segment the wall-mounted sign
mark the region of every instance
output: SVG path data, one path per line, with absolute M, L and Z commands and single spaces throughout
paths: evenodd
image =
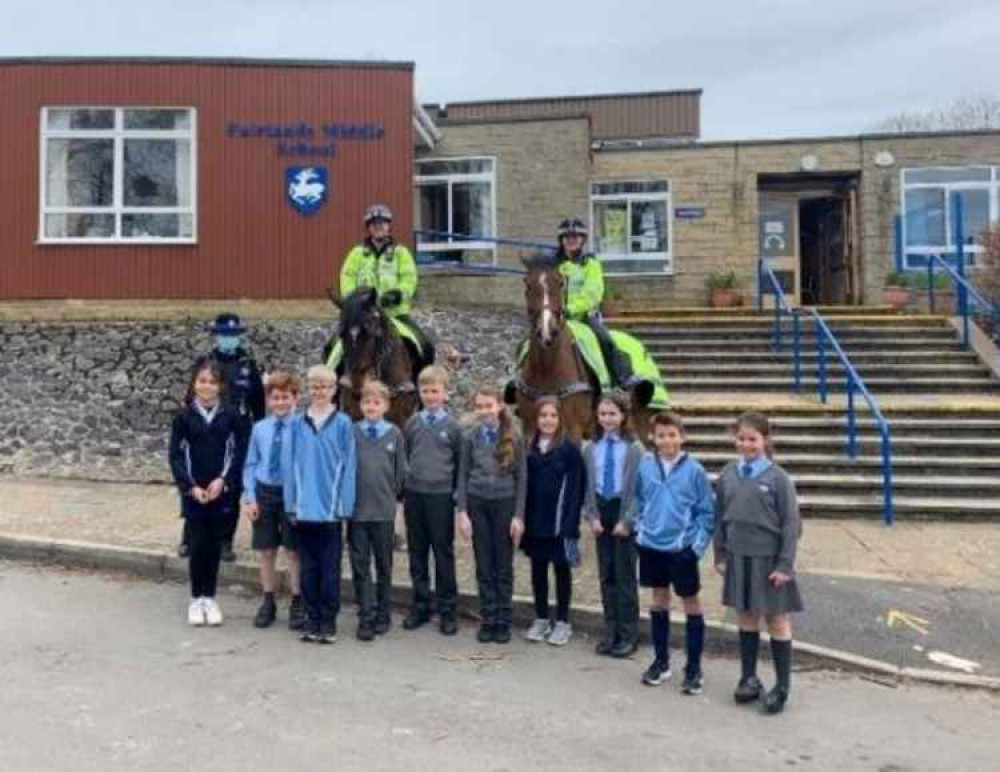
M 703 219 L 706 213 L 706 207 L 698 207 L 691 206 L 687 207 L 675 207 L 674 212 L 675 219 L 684 219 L 688 220 Z
M 320 166 L 303 167 L 299 166 L 291 166 L 286 169 L 285 174 L 287 197 L 291 206 L 304 215 L 311 215 L 320 209 L 326 201 L 328 196 L 329 180 L 327 168 Z
M 336 157 L 339 142 L 366 142 L 383 140 L 385 133 L 383 124 L 330 122 L 316 125 L 304 122 L 292 123 L 260 123 L 229 120 L 226 125 L 226 137 L 232 139 L 260 139 L 273 141 L 276 154 L 282 157 L 295 157 L 318 156 L 329 158 Z
M 759 224 L 759 245 L 760 255 L 766 257 L 779 257 L 793 255 L 795 251 L 792 241 L 791 227 L 792 223 L 790 209 L 780 211 L 761 212 Z

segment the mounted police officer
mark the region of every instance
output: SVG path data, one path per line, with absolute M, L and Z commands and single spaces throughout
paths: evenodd
M 257 363 L 241 340 L 247 328 L 236 313 L 226 312 L 218 315 L 209 329 L 214 338 L 214 345 L 209 353 L 198 357 L 195 361 L 195 370 L 207 362 L 217 363 L 222 372 L 224 381 L 223 400 L 225 405 L 236 411 L 246 423 L 245 437 L 249 440 L 252 424 L 266 416 L 265 395 L 262 377 Z M 226 496 L 232 506 L 226 509 L 226 529 L 223 535 L 222 559 L 230 562 L 235 560 L 233 545 L 239 518 L 238 503 L 242 490 L 227 491 Z M 236 459 L 245 458 L 247 448 L 238 448 Z M 182 555 L 186 553 L 187 538 L 185 533 L 180 550 Z
M 629 388 L 639 383 L 626 356 L 618 350 L 602 320 L 600 310 L 604 294 L 603 270 L 599 259 L 592 253 L 584 252 L 589 232 L 584 223 L 578 218 L 564 219 L 557 228 L 559 269 L 566 282 L 565 313 L 568 319 L 585 323 L 595 333 L 612 377 L 619 386 Z

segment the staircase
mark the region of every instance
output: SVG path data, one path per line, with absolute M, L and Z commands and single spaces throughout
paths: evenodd
M 880 518 L 882 510 L 882 482 L 879 432 L 859 397 L 858 458 L 847 457 L 843 367 L 829 350 L 826 371 L 832 398 L 826 406 L 817 399 L 817 364 L 813 327 L 803 319 L 802 392 L 797 395 L 792 391 L 791 353 L 770 350 L 773 315 L 746 310 L 718 312 L 705 309 L 687 309 L 619 317 L 609 322 L 642 338 L 659 365 L 678 411 L 685 417 L 689 448 L 714 476 L 735 454 L 729 432 L 735 417 L 745 409 L 760 409 L 773 419 L 776 460 L 795 477 L 804 516 Z M 974 352 L 961 349 L 956 332 L 945 317 L 897 315 L 887 308 L 822 309 L 825 319 L 889 421 L 892 435 L 895 512 L 897 518 L 1000 519 L 1000 383 Z

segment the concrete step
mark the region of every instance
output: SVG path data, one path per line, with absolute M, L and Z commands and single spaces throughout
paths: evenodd
M 919 456 L 910 454 L 904 455 L 894 453 L 892 460 L 893 472 L 899 474 L 942 476 L 995 479 L 1000 473 L 1000 456 Z M 869 449 L 854 459 L 848 458 L 841 448 L 837 453 L 804 452 L 799 449 L 784 449 L 779 445 L 774 459 L 793 476 L 808 473 L 837 474 L 880 473 L 882 466 L 881 456 Z M 688 447 L 709 472 L 717 472 L 735 458 L 735 450 L 731 447 L 726 450 L 698 450 Z
M 934 476 L 894 475 L 892 479 L 894 495 L 915 496 L 929 496 L 941 498 L 974 499 L 984 500 L 995 499 L 1000 505 L 1000 480 L 994 478 L 946 477 Z M 883 482 L 881 474 L 864 475 L 852 474 L 837 475 L 804 473 L 795 475 L 794 480 L 798 492 L 803 494 L 825 496 L 851 496 L 862 495 L 881 496 Z
M 984 500 L 923 496 L 894 496 L 893 502 L 896 519 L 910 519 L 993 520 L 1000 518 L 1000 498 Z M 846 495 L 826 496 L 802 495 L 799 500 L 800 510 L 804 516 L 818 518 L 822 517 L 839 518 L 853 517 L 862 518 L 881 518 L 883 509 L 882 495 Z
M 900 382 L 916 379 L 945 377 L 962 379 L 987 377 L 991 374 L 989 369 L 975 361 L 947 364 L 936 364 L 903 362 L 886 364 L 870 362 L 856 363 L 850 359 L 864 379 L 894 376 Z M 763 362 L 747 363 L 704 362 L 690 363 L 672 361 L 668 355 L 656 359 L 664 376 L 672 378 L 702 376 L 741 378 L 778 377 L 792 374 L 792 362 L 770 363 Z M 845 370 L 839 359 L 831 355 L 826 362 L 827 377 L 843 378 Z M 818 359 L 801 367 L 802 374 L 818 376 Z
M 713 350 L 687 348 L 678 350 L 664 345 L 649 349 L 652 358 L 659 363 L 670 364 L 724 363 L 729 364 L 785 363 L 789 367 L 793 360 L 792 352 L 786 349 L 776 353 L 769 348 Z M 889 351 L 867 350 L 847 352 L 854 365 L 893 363 L 922 364 L 951 364 L 960 365 L 980 362 L 975 352 L 962 350 L 958 346 L 954 348 L 938 348 Z M 801 362 L 814 365 L 820 360 L 813 346 L 807 351 L 802 351 Z
M 910 378 L 904 381 L 893 378 L 865 378 L 865 385 L 879 399 L 896 394 L 931 394 L 935 395 L 970 394 L 988 394 L 1000 392 L 1000 382 L 989 378 L 932 378 Z M 781 393 L 789 391 L 791 387 L 791 376 L 773 377 L 741 378 L 737 375 L 726 377 L 700 376 L 677 376 L 666 369 L 660 368 L 667 387 L 673 391 L 686 391 L 695 393 L 718 392 L 758 392 Z M 803 377 L 802 382 L 803 393 L 816 393 L 818 381 L 813 377 Z M 831 393 L 843 393 L 845 389 L 844 378 L 831 378 L 828 383 Z
M 734 308 L 716 309 L 705 307 L 671 307 L 650 305 L 639 308 L 633 308 L 618 310 L 608 316 L 610 319 L 643 317 L 672 319 L 695 316 L 700 317 L 708 316 L 715 317 L 740 318 L 765 316 L 773 319 L 773 310 L 758 310 L 755 305 Z M 860 314 L 867 316 L 903 316 L 895 307 L 886 305 L 858 307 L 854 306 L 816 306 L 812 307 L 825 317 L 832 316 L 856 316 Z
M 772 351 L 772 338 L 767 335 L 735 336 L 731 338 L 721 338 L 710 334 L 698 335 L 692 333 L 692 337 L 639 336 L 650 353 L 688 350 L 698 352 L 740 352 L 746 350 L 759 352 Z M 887 338 L 839 337 L 838 341 L 849 355 L 858 352 L 908 351 L 919 352 L 934 348 L 955 351 L 962 351 L 956 335 L 943 335 L 933 338 L 901 334 Z M 816 345 L 814 338 L 803 339 L 803 353 L 815 351 Z M 791 338 L 785 337 L 782 342 L 781 352 L 791 352 Z
M 891 437 L 893 455 L 961 456 L 984 455 L 1000 457 L 1000 437 L 994 435 L 987 437 L 948 437 L 923 435 Z M 843 452 L 846 445 L 846 435 L 839 436 L 818 434 L 776 433 L 773 444 L 781 451 L 807 449 L 812 452 L 838 454 Z M 687 431 L 687 445 L 692 451 L 728 449 L 732 448 L 732 438 L 724 433 L 707 434 L 695 431 Z M 881 442 L 877 435 L 866 431 L 858 437 L 858 453 L 879 453 L 881 448 Z
M 1000 436 L 1000 416 L 993 418 L 970 417 L 958 418 L 908 418 L 890 414 L 886 417 L 890 425 L 892 437 L 962 437 L 992 439 Z M 799 434 L 845 437 L 847 420 L 845 415 L 807 417 L 772 414 L 770 418 L 777 442 L 787 436 Z M 703 436 L 713 433 L 727 437 L 738 412 L 731 415 L 686 415 L 681 410 L 686 431 Z M 877 424 L 873 418 L 858 417 L 857 426 L 862 435 L 874 439 L 877 435 Z
M 717 327 L 738 326 L 746 329 L 759 328 L 769 328 L 775 323 L 774 314 L 746 317 L 737 317 L 718 315 L 695 315 L 673 318 L 666 318 L 642 316 L 628 317 L 614 317 L 608 320 L 612 326 L 640 329 L 658 327 L 663 329 L 691 327 Z M 857 327 L 875 328 L 944 328 L 949 326 L 948 318 L 944 316 L 914 315 L 843 315 L 825 319 L 828 326 L 834 330 Z M 803 329 L 810 329 L 816 325 L 811 317 L 800 317 L 800 324 Z M 790 329 L 794 322 L 785 315 L 781 322 Z

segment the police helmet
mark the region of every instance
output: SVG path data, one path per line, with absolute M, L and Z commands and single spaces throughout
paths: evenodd
M 581 219 L 577 218 L 569 218 L 564 220 L 559 224 L 557 233 L 559 239 L 571 235 L 579 235 L 587 238 L 589 234 L 587 227 Z
M 215 335 L 239 335 L 245 332 L 246 328 L 239 315 L 231 312 L 223 312 L 216 317 L 211 328 L 211 333 Z
M 366 211 L 364 217 L 364 225 L 367 226 L 377 220 L 381 220 L 391 224 L 393 220 L 393 215 L 391 210 L 387 205 L 381 204 L 376 204 L 369 207 Z

